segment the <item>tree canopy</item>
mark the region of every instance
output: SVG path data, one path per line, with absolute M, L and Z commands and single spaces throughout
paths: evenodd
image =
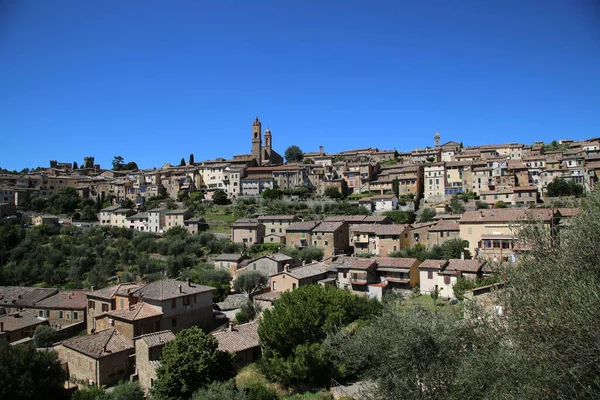
M 176 338 L 165 345 L 161 359 L 161 365 L 157 371 L 157 378 L 151 390 L 152 395 L 165 400 L 189 399 L 193 393 L 215 381 L 221 381 L 229 379 L 232 374 L 232 360 L 230 355 L 218 350 L 218 342 L 214 336 L 206 334 L 197 326 L 181 331 Z
M 337 187 L 333 186 L 328 186 L 324 191 L 324 195 L 332 199 L 341 199 L 343 196 L 339 189 Z
M 272 310 L 265 310 L 258 331 L 263 350 L 263 357 L 261 361 L 261 368 L 268 378 L 288 384 L 304 382 L 326 382 L 335 372 L 323 342 L 329 332 L 333 332 L 357 320 L 369 318 L 378 312 L 380 306 L 377 301 L 352 294 L 329 285 L 306 285 L 285 293 L 275 302 Z
M 212 196 L 212 201 L 216 204 L 221 205 L 225 205 L 229 203 L 229 200 L 225 191 L 221 189 L 216 189 Z
M 291 162 L 293 163 L 302 161 L 304 154 L 298 145 L 291 145 L 286 149 L 284 154 L 285 156 L 286 162 Z
M 576 183 L 571 180 L 567 181 L 560 177 L 555 177 L 553 181 L 547 185 L 547 190 L 548 196 L 553 197 L 572 196 L 581 197 L 584 193 L 584 189 L 582 185 Z
M 238 276 L 234 283 L 234 289 L 238 292 L 248 293 L 246 294 L 252 295 L 258 292 L 268 285 L 268 281 L 267 277 L 263 274 L 257 271 L 250 271 L 242 273 Z

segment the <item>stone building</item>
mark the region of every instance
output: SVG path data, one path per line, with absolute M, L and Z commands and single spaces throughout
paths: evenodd
M 32 337 L 38 325 L 48 325 L 48 321 L 43 318 L 39 318 L 27 311 L 22 311 L 9 314 L 0 315 L 0 340 L 5 340 L 10 343 L 27 338 Z
M 256 219 L 238 219 L 232 224 L 232 228 L 231 238 L 234 243 L 243 243 L 249 245 L 257 243 L 262 243 L 265 235 L 265 226 Z
M 261 350 L 259 342 L 258 329 L 259 320 L 235 326 L 231 325 L 226 331 L 212 333 L 218 342 L 218 350 L 230 353 L 234 355 L 234 367 L 239 368 L 257 360 L 261 354 Z
M 164 348 L 167 343 L 176 337 L 170 330 L 165 330 L 139 336 L 135 338 L 135 353 L 136 357 L 135 372 L 139 382 L 140 387 L 146 392 L 148 392 L 157 378 L 156 370 L 160 365 L 160 360 Z
M 133 342 L 113 327 L 90 335 L 76 337 L 63 341 L 57 349 L 59 359 L 67 365 L 67 372 L 71 381 L 86 385 L 93 385 L 98 387 L 114 385 L 121 380 L 128 380 L 133 368 L 133 360 L 131 356 L 135 353 Z
M 252 124 L 252 154 L 258 165 L 266 165 L 283 164 L 283 157 L 272 149 L 272 135 L 269 129 L 265 130 L 264 135 L 264 144 L 262 140 L 262 125 L 257 116 L 255 120 Z

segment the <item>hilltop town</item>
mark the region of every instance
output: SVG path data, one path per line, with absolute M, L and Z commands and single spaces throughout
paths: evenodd
M 458 141 L 443 142 L 436 132 L 430 146 L 407 152 L 365 148 L 330 154 L 323 149 L 304 153 L 294 145 L 283 156 L 273 149 L 273 134 L 256 118 L 251 125 L 251 153 L 196 162 L 192 154 L 178 165 L 165 164 L 159 169 L 140 170 L 116 156 L 111 170 L 94 164 L 94 157 L 86 157 L 80 169 L 76 164 L 52 161 L 49 168 L 18 174 L 6 173 L 0 176 L 0 212 L 8 238 L 0 256 L 0 336 L 15 345 L 30 342 L 39 325 L 53 328 L 56 336 L 47 346 L 55 349 L 68 377 L 66 387 L 111 386 L 123 380 L 138 381 L 142 390 L 149 392 L 159 378 L 161 352 L 187 328 L 198 327 L 215 338 L 219 351 L 232 353 L 237 370 L 266 356 L 258 334 L 262 310 L 276 310 L 280 299 L 304 286 L 335 288 L 381 302 L 391 295 L 417 300 L 427 297 L 452 309 L 468 298 L 480 304 L 493 316 L 502 319 L 505 310 L 496 295 L 506 284 L 505 268 L 531 252 L 531 247 L 522 241 L 521 230 L 535 221 L 551 238 L 568 228 L 579 211 L 579 199 L 592 192 L 600 176 L 600 137 L 581 141 L 565 140 L 527 144 L 509 143 L 465 147 Z M 63 255 L 39 253 L 37 247 L 61 247 Z M 333 396 L 352 390 L 341 387 Z

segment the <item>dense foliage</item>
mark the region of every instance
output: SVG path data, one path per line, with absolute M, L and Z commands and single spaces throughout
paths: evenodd
M 283 294 L 274 305 L 274 309 L 264 311 L 258 331 L 263 350 L 263 357 L 261 361 L 261 368 L 268 378 L 288 384 L 295 384 L 305 382 L 325 382 L 336 373 L 323 342 L 328 334 L 357 320 L 367 319 L 378 312 L 380 305 L 377 301 L 355 295 L 328 285 L 307 285 Z
M 0 399 L 34 400 L 39 399 L 62 399 L 67 397 L 62 384 L 66 377 L 55 352 L 38 352 L 32 344 L 24 344 L 16 346 L 10 346 L 6 340 L 0 340 Z
M 215 337 L 204 333 L 199 327 L 193 327 L 182 331 L 171 341 L 166 344 L 161 359 L 161 365 L 157 371 L 157 378 L 151 390 L 152 394 L 163 400 L 171 400 L 188 399 L 199 389 L 205 387 L 214 381 L 222 381 L 231 378 L 232 372 L 232 362 L 231 355 L 218 350 L 218 343 Z
M 583 186 L 572 181 L 573 180 L 566 181 L 560 177 L 555 177 L 553 181 L 547 185 L 547 192 L 548 196 L 553 197 L 571 196 L 580 197 L 584 194 L 585 191 Z
M 223 252 L 241 252 L 241 246 L 226 239 L 217 239 L 213 234 L 207 233 L 191 236 L 181 229 L 172 227 L 162 239 L 151 233 L 134 231 L 129 229 L 104 226 L 95 227 L 85 230 L 72 226 L 41 225 L 27 229 L 17 223 L 3 221 L 0 225 L 0 285 L 25 285 L 42 284 L 46 286 L 77 288 L 93 286 L 100 288 L 108 285 L 111 278 L 119 274 L 124 281 L 134 280 L 138 277 L 162 276 L 177 277 L 183 273 L 196 282 L 213 286 L 209 282 L 228 284 L 230 277 L 225 274 L 215 272 L 213 266 L 198 265 L 201 257 L 207 254 L 219 254 Z
M 105 391 L 103 388 L 99 388 L 95 386 L 91 386 L 84 389 L 77 390 L 73 395 L 72 400 L 141 400 L 145 399 L 144 393 L 137 382 L 125 382 L 123 381 L 112 388 L 110 392 Z
M 413 247 L 390 253 L 390 257 L 409 258 L 418 258 L 419 260 L 432 259 L 460 259 L 464 255 L 464 259 L 471 259 L 472 255 L 468 249 L 469 245 L 468 241 L 457 238 L 456 238 L 445 241 L 442 245 L 435 245 L 428 249 L 423 244 L 417 244 Z
M 304 154 L 299 146 L 295 145 L 291 145 L 286 149 L 284 154 L 286 161 L 286 162 L 291 163 L 290 162 L 294 163 L 302 161 Z

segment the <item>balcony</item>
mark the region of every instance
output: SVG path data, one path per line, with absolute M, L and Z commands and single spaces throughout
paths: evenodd
M 349 275 L 351 276 L 349 280 L 351 282 L 349 283 L 362 285 L 367 284 L 367 275 L 365 272 L 364 274 L 358 273 L 353 273 Z

